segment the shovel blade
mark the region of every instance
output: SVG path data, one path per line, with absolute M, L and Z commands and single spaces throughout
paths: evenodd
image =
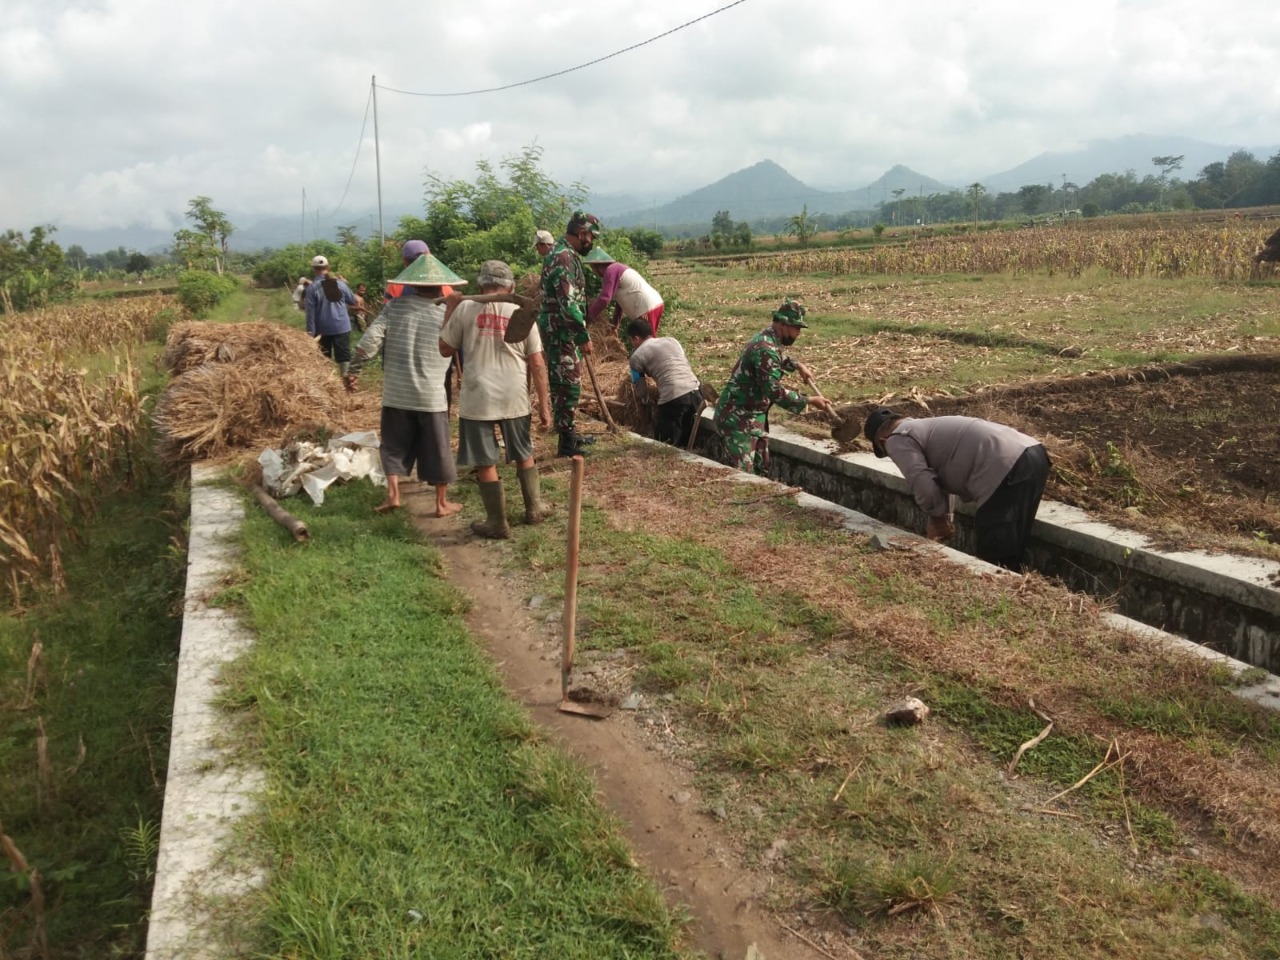
M 604 719 L 614 714 L 614 708 L 606 705 L 581 702 L 566 698 L 559 703 L 558 708 L 561 712 L 597 719 Z

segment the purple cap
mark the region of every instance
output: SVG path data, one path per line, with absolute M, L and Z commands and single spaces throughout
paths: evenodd
M 430 250 L 428 245 L 425 241 L 414 239 L 406 242 L 402 248 L 402 259 L 406 261 L 412 261 L 425 254 L 429 254 Z

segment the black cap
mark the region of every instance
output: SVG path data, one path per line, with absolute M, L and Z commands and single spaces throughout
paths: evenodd
M 880 429 L 885 423 L 895 419 L 900 419 L 900 415 L 887 407 L 880 407 L 871 412 L 865 421 L 864 432 L 867 439 L 871 442 L 876 456 L 882 458 L 886 457 L 887 453 L 882 446 L 877 443 L 875 438 Z

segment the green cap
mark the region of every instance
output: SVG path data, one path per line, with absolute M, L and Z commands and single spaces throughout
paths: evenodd
M 588 254 L 582 257 L 583 263 L 611 263 L 616 261 L 601 247 L 596 246 Z
M 808 326 L 804 321 L 806 310 L 802 304 L 790 298 L 786 298 L 781 305 L 772 315 L 772 319 L 795 327 L 804 328 Z
M 466 284 L 466 280 L 457 275 L 433 255 L 427 253 L 419 256 L 391 281 L 408 286 L 456 286 Z

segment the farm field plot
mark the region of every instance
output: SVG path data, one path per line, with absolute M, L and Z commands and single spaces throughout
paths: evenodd
M 1280 364 L 1280 288 L 1275 283 L 1115 278 L 1097 271 L 1075 278 L 1040 274 L 921 277 L 858 277 L 761 273 L 663 263 L 655 276 L 660 286 L 679 295 L 669 330 L 682 341 L 703 380 L 722 385 L 746 339 L 765 326 L 783 295 L 800 296 L 809 308 L 809 327 L 791 352 L 811 368 L 822 391 L 858 421 L 870 406 L 886 401 L 908 413 L 960 413 L 999 420 L 1044 438 L 1057 465 L 1047 496 L 1079 505 L 1180 545 L 1269 551 L 1280 530 L 1280 507 L 1276 503 Z M 830 437 L 827 425 L 816 416 L 775 419 L 816 438 Z

